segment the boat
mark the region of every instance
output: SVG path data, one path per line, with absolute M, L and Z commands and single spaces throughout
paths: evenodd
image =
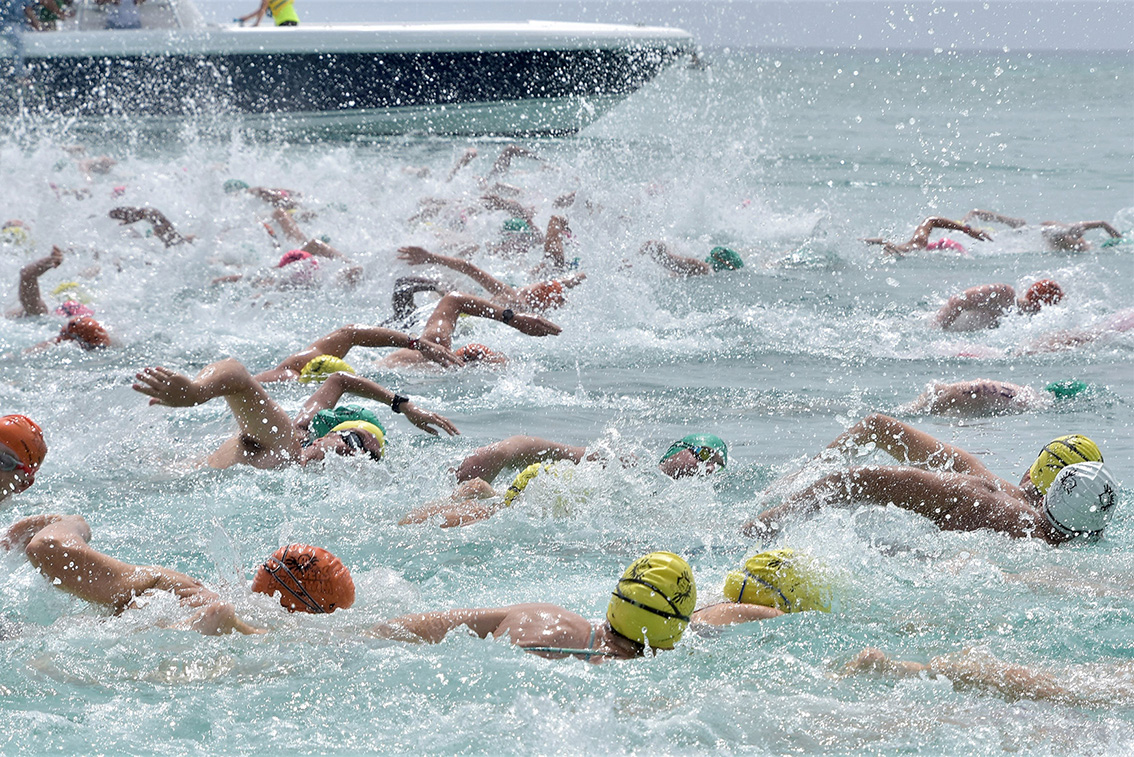
M 190 0 L 147 0 L 138 6 L 141 29 L 107 29 L 108 5 L 76 0 L 74 16 L 60 22 L 58 30 L 0 35 L 0 113 L 34 114 L 85 122 L 119 118 L 140 126 L 176 123 L 188 118 L 234 117 L 245 127 L 384 135 L 416 132 L 459 135 L 557 135 L 578 132 L 677 61 L 695 55 L 694 39 L 684 30 L 660 27 L 538 21 L 498 23 L 305 23 L 291 28 L 208 24 Z

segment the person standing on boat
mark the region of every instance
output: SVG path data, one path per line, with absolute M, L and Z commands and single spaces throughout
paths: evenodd
M 241 24 L 251 19 L 255 19 L 253 26 L 258 26 L 266 12 L 270 12 L 276 26 L 295 26 L 299 25 L 299 19 L 294 7 L 294 0 L 262 0 L 260 7 L 254 12 L 238 19 Z

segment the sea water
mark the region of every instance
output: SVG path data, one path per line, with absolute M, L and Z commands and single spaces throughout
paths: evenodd
M 199 460 L 236 428 L 222 401 L 184 410 L 150 406 L 129 386 L 140 367 L 157 364 L 189 373 L 227 355 L 261 371 L 336 326 L 388 319 L 393 279 L 413 272 L 393 256 L 399 245 L 495 241 L 504 214 L 478 213 L 459 231 L 408 221 L 426 196 L 472 203 L 503 140 L 428 137 L 326 141 L 216 134 L 193 123 L 164 135 L 77 131 L 67 123 L 14 125 L 0 144 L 1 217 L 26 220 L 36 246 L 0 249 L 4 306 L 14 306 L 18 268 L 59 244 L 70 252 L 42 283 L 80 282 L 118 346 L 92 354 L 67 345 L 23 353 L 59 330 L 57 316 L 5 321 L 0 333 L 0 412 L 26 412 L 44 426 L 51 451 L 33 489 L 5 502 L 4 524 L 37 512 L 83 513 L 97 548 L 131 563 L 166 565 L 202 578 L 270 634 L 208 638 L 161 627 L 185 616 L 167 597 L 115 619 L 50 587 L 19 555 L 2 556 L 3 615 L 19 632 L 0 644 L 0 751 L 4 753 L 255 754 L 326 753 L 1129 753 L 1134 742 L 1133 334 L 1113 334 L 1069 351 L 1035 352 L 1028 347 L 1051 332 L 1092 327 L 1134 306 L 1131 246 L 1071 254 L 1045 252 L 1037 231 L 992 227 L 993 242 L 964 241 L 969 253 L 918 253 L 894 260 L 858 240 L 877 235 L 903 241 L 926 215 L 957 217 L 978 206 L 1038 221 L 1104 220 L 1134 232 L 1134 72 L 1129 55 L 710 50 L 706 69 L 673 69 L 576 137 L 523 140 L 542 162 L 518 160 L 505 178 L 546 223 L 554 197 L 575 190 L 569 255 L 589 277 L 553 317 L 562 335 L 531 339 L 494 322 L 462 323 L 456 342 L 480 341 L 511 356 L 508 367 L 444 372 L 382 370 L 379 350 L 350 353 L 356 369 L 456 422 L 461 436 L 435 439 L 388 415 L 389 453 L 379 464 L 347 458 L 277 471 L 201 469 Z M 702 605 L 719 599 L 724 574 L 764 545 L 739 536 L 738 527 L 784 493 L 774 479 L 798 469 L 850 424 L 873 410 L 892 414 L 977 454 L 994 473 L 1015 481 L 1049 438 L 1078 431 L 1096 440 L 1123 487 L 1116 517 L 1102 542 L 1053 547 L 986 531 L 953 534 L 903 510 L 861 505 L 794 520 L 770 545 L 802 548 L 830 564 L 836 588 L 835 612 L 797 614 L 705 635 L 689 633 L 674 652 L 610 665 L 545 659 L 458 632 L 433 647 L 369 639 L 365 629 L 404 612 L 546 600 L 598 619 L 624 566 L 647 550 L 674 550 L 691 560 Z M 515 433 L 592 446 L 639 465 L 583 465 L 560 487 L 533 488 L 513 507 L 466 529 L 395 525 L 412 507 L 450 492 L 453 467 L 474 449 Z M 266 206 L 222 193 L 226 178 L 299 192 L 314 217 L 300 223 L 364 266 L 364 284 L 346 292 L 328 278 L 312 292 L 209 285 L 218 275 L 263 275 L 281 253 L 263 227 Z M 1012 700 L 934 680 L 841 675 L 846 662 L 868 645 L 914 661 L 968 649 L 1053 673 L 1096 706 Z M 289 615 L 247 589 L 251 572 L 276 546 L 295 541 L 326 545 L 353 570 L 357 604 L 330 616 Z M 984 377 L 1032 386 L 1078 378 L 1099 391 L 1023 414 L 973 420 L 912 415 L 903 409 L 928 383 Z M 932 328 L 932 315 L 951 293 L 990 281 L 1023 286 L 1042 276 L 1063 282 L 1064 303 L 989 331 L 956 336 Z M 708 479 L 668 481 L 652 465 L 672 440 L 694 430 L 720 434 L 730 445 L 729 467 Z M 637 253 L 642 241 L 661 238 L 696 258 L 722 243 L 744 255 L 744 269 L 689 280 L 674 278 Z M 120 204 L 156 206 L 197 242 L 169 250 L 106 217 Z M 496 258 L 481 251 L 473 259 L 506 280 L 522 282 L 535 259 Z M 65 144 L 117 160 L 109 174 L 84 177 Z M 277 384 L 270 393 L 297 412 L 310 388 Z M 481 155 L 450 183 L 444 177 L 468 146 Z

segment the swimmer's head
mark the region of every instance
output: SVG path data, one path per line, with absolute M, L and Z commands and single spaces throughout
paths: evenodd
M 696 604 L 696 588 L 691 568 L 683 558 L 670 552 L 653 552 L 636 560 L 628 567 L 619 581 L 607 608 L 607 622 L 616 633 L 638 643 L 661 649 L 671 649 L 682 636 Z
M 1070 399 L 1084 393 L 1089 392 L 1092 386 L 1082 380 L 1068 380 L 1066 381 L 1052 382 L 1044 387 L 1045 391 L 1052 393 L 1057 400 Z
M 341 444 L 335 445 L 335 451 L 343 455 L 352 456 L 365 453 L 374 461 L 380 460 L 383 454 L 385 445 L 385 438 L 384 429 L 366 421 L 357 420 L 342 423 L 334 427 L 327 437 L 337 437 Z
M 1103 458 L 1097 445 L 1090 439 L 1082 435 L 1074 434 L 1059 437 L 1046 444 L 1030 467 L 1025 479 L 1030 481 L 1039 493 L 1046 494 L 1058 473 L 1066 466 L 1083 462 L 1103 462 Z
M 83 304 L 89 304 L 93 301 L 93 297 L 78 283 L 73 281 L 67 281 L 59 284 L 51 290 L 51 295 L 62 300 L 68 300 L 77 301 Z
M 238 179 L 232 178 L 225 181 L 223 185 L 223 191 L 227 194 L 232 194 L 243 191 L 249 188 L 249 185 L 245 182 Z
M 34 421 L 23 415 L 14 414 L 0 417 L 0 473 L 13 473 L 21 479 L 15 483 L 14 490 L 21 491 L 29 487 L 34 482 L 34 478 L 47 453 L 47 446 L 44 440 L 42 429 Z M 1 499 L 7 492 L 0 492 Z
M 376 427 L 382 436 L 383 444 L 385 435 L 384 427 L 375 413 L 367 408 L 354 404 L 346 404 L 335 407 L 318 411 L 312 418 L 308 425 L 310 439 L 314 440 L 326 436 L 342 424 L 357 421 L 361 421 Z
M 961 243 L 946 237 L 926 245 L 926 250 L 933 251 L 948 250 L 964 254 L 968 253 L 966 249 Z
M 735 602 L 773 607 L 786 613 L 816 610 L 830 612 L 831 590 L 823 575 L 822 566 L 808 556 L 790 549 L 777 549 L 760 553 L 746 560 L 743 570 L 730 571 L 726 577 L 723 592 L 726 598 Z
M 672 478 L 678 478 L 695 474 L 707 466 L 707 471 L 712 472 L 718 466 L 722 468 L 727 467 L 728 457 L 728 447 L 721 438 L 712 434 L 690 434 L 672 444 L 658 462 L 663 471 Z
M 312 254 L 300 249 L 294 249 L 281 256 L 276 268 L 286 268 L 287 279 L 284 283 L 291 286 L 300 287 L 306 287 L 315 285 L 319 267 L 318 261 Z
M 63 341 L 76 341 L 83 350 L 91 350 L 103 348 L 110 346 L 111 342 L 109 335 L 105 328 L 90 316 L 81 316 L 70 319 L 61 330 L 58 340 Z
M 484 345 L 477 343 L 470 343 L 456 350 L 454 354 L 467 364 L 479 363 L 492 364 L 504 364 L 508 362 L 506 356 L 499 352 L 492 350 Z
M 744 264 L 739 254 L 727 247 L 720 246 L 712 248 L 705 262 L 710 264 L 714 271 L 731 270 L 743 268 Z
M 1058 283 L 1050 279 L 1042 279 L 1032 284 L 1026 291 L 1020 302 L 1021 311 L 1031 314 L 1038 312 L 1043 306 L 1056 304 L 1064 298 L 1064 291 Z
M 532 234 L 532 227 L 526 219 L 518 217 L 514 217 L 505 221 L 502 226 L 502 232 L 507 235 L 524 234 Z
M 11 245 L 26 245 L 30 240 L 30 232 L 26 224 L 18 219 L 12 219 L 5 222 L 0 229 L 0 242 Z
M 562 307 L 565 303 L 564 286 L 559 280 L 548 280 L 524 288 L 523 295 L 525 302 L 531 310 L 541 311 Z
M 54 311 L 56 314 L 65 316 L 71 318 L 82 316 L 93 316 L 94 312 L 90 307 L 80 302 L 73 300 L 66 300 L 56 307 Z
M 1044 498 L 1043 511 L 1048 523 L 1063 536 L 1085 535 L 1091 538 L 1099 537 L 1112 516 L 1120 485 L 1101 462 L 1082 462 L 1068 465 L 1059 471 Z
M 355 374 L 355 370 L 343 359 L 332 355 L 320 355 L 309 361 L 301 370 L 298 381 L 302 383 L 322 382 L 335 373 L 340 372 Z
M 300 249 L 293 249 L 282 255 L 278 262 L 276 268 L 283 268 L 294 263 L 301 261 L 311 261 L 311 264 L 317 265 L 317 261 L 313 260 L 314 256 L 310 253 Z
M 280 548 L 265 560 L 254 576 L 251 587 L 252 591 L 272 596 L 278 594 L 281 606 L 291 612 L 326 613 L 351 607 L 355 598 L 355 587 L 350 572 L 340 560 L 325 549 L 304 544 L 292 544 Z

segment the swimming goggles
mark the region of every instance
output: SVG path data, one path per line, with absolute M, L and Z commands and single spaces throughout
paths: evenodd
M 338 432 L 341 437 L 351 451 L 352 455 L 362 452 L 366 452 L 373 460 L 381 460 L 381 453 L 367 449 L 362 434 L 356 428 L 351 430 Z
M 5 451 L 0 451 L 0 472 L 10 472 L 19 470 L 28 475 L 33 475 L 34 471 L 31 467 L 23 463 L 15 454 Z
M 690 451 L 692 455 L 702 462 L 709 462 L 717 450 L 712 447 L 701 445 L 692 445 L 682 442 L 676 442 L 671 448 L 671 450 L 686 450 Z
M 310 612 L 318 614 L 327 612 L 308 592 L 299 578 L 281 560 L 271 555 L 261 567 L 269 574 L 284 591 L 301 604 Z M 295 590 L 278 576 L 281 571 L 294 582 Z M 287 557 L 286 550 L 283 557 Z

